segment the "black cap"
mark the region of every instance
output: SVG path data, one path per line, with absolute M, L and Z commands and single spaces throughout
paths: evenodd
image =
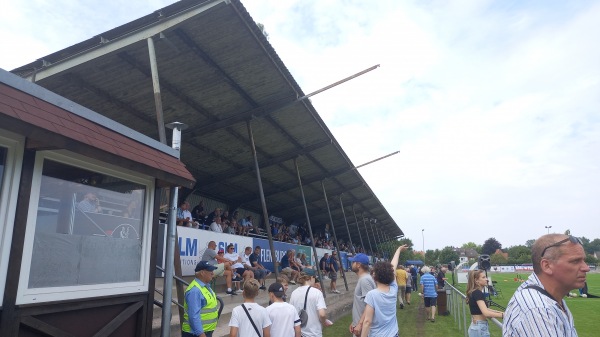
M 268 292 L 273 293 L 277 298 L 281 298 L 283 297 L 285 292 L 284 289 L 283 285 L 280 283 L 274 283 L 270 285 L 268 289 Z
M 195 272 L 198 272 L 202 270 L 214 271 L 217 267 L 210 264 L 206 261 L 200 261 L 197 265 L 195 269 Z

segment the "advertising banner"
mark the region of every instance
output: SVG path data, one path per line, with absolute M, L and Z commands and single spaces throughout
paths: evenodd
M 515 272 L 515 266 L 495 266 L 491 268 L 493 271 L 506 272 Z
M 292 244 L 278 241 L 274 241 L 275 254 L 277 261 L 280 261 L 282 257 L 286 254 L 287 250 L 295 250 L 296 254 L 299 252 L 305 253 L 307 257 L 307 261 L 311 261 L 312 257 L 312 251 L 310 247 Z M 268 240 L 263 239 L 253 238 L 253 246 L 260 246 L 261 250 L 260 263 L 268 269 L 272 271 L 274 270 L 274 265 L 272 259 Z
M 217 245 L 217 251 L 221 249 L 225 250 L 226 246 L 231 243 L 235 246 L 235 251 L 239 254 L 243 254 L 245 247 L 249 246 L 253 248 L 253 239 L 248 237 L 240 236 L 197 229 L 186 227 L 181 227 L 177 226 L 182 272 L 182 276 L 190 276 L 194 275 L 194 270 L 196 265 L 202 256 L 210 241 L 215 241 Z
M 243 254 L 245 247 L 253 247 L 260 246 L 261 250 L 259 262 L 273 272 L 274 266 L 271 256 L 268 240 L 235 235 L 185 227 L 177 227 L 182 273 L 183 276 L 192 276 L 196 265 L 200 260 L 207 246 L 209 241 L 215 241 L 217 245 L 217 250 L 226 248 L 230 243 L 234 245 L 235 251 L 239 254 Z M 286 254 L 287 250 L 293 249 L 296 253 L 300 252 L 306 254 L 307 261 L 311 261 L 312 265 L 317 266 L 320 259 L 327 253 L 331 254 L 332 250 L 320 248 L 316 248 L 318 256 L 314 257 L 312 247 L 276 241 L 274 241 L 275 253 L 278 262 Z M 347 252 L 341 252 L 340 255 L 342 266 L 349 270 L 350 266 Z
M 519 265 L 515 266 L 515 271 L 518 272 L 525 272 L 525 271 L 529 272 L 533 272 L 533 266 L 531 265 Z

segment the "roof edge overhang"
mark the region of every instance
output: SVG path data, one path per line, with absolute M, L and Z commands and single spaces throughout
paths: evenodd
M 68 70 L 74 67 L 107 54 L 115 52 L 126 46 L 152 37 L 172 28 L 189 19 L 221 4 L 230 4 L 230 0 L 207 0 L 205 1 L 179 1 L 143 17 L 108 31 L 55 53 L 46 56 L 31 63 L 10 71 L 30 81 L 35 82 Z
M 0 116 L 2 126 L 27 137 L 28 141 L 27 147 L 31 149 L 64 149 L 103 161 L 116 162 L 119 166 L 154 177 L 159 181 L 159 186 L 177 185 L 189 188 L 193 187 L 195 180 L 192 175 L 178 159 L 179 152 L 169 147 L 94 112 L 15 75 L 0 69 Z M 34 114 L 24 107 L 26 103 L 5 94 L 7 91 L 15 93 L 19 92 L 30 98 L 30 102 L 35 102 L 36 99 L 60 109 L 63 113 L 72 114 L 81 119 L 94 124 L 107 139 L 111 135 L 127 138 L 136 143 L 135 151 L 144 151 L 148 155 L 143 162 L 129 158 L 121 153 L 114 152 L 102 147 L 103 142 L 99 142 L 97 147 L 93 141 L 83 141 L 84 138 L 71 137 L 67 134 L 58 132 L 52 123 L 60 123 L 60 119 L 41 109 Z M 151 161 L 148 156 L 156 159 Z

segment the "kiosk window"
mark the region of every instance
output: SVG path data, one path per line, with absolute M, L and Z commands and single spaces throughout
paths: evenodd
M 152 203 L 153 179 L 118 168 L 60 153 L 38 153 L 32 189 L 25 246 L 30 248 L 30 255 L 23 258 L 23 273 L 19 287 L 18 302 L 27 303 L 65 298 L 66 293 L 72 298 L 77 298 L 143 290 L 145 285 L 148 271 L 150 215 L 148 208 Z
M 144 228 L 144 210 L 147 186 L 125 179 L 47 159 L 44 159 L 41 177 L 28 286 L 29 289 L 131 282 L 140 282 L 140 269 L 142 264 Z

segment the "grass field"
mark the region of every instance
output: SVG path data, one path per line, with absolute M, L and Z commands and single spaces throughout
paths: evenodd
M 400 335 L 404 337 L 423 336 L 440 337 L 444 336 L 453 337 L 463 337 L 463 332 L 459 330 L 457 324 L 452 316 L 437 316 L 435 324 L 424 320 L 424 310 L 422 301 L 414 292 L 411 306 L 407 304 L 403 310 L 398 309 L 397 313 Z M 593 299 L 576 297 L 566 299 L 567 304 L 574 317 L 576 327 L 579 337 L 595 337 L 600 335 L 600 322 L 598 318 L 600 311 L 600 299 Z M 514 273 L 489 273 L 493 280 L 497 282 L 497 287 L 501 294 L 497 297 L 492 297 L 493 301 L 505 307 L 516 289 L 522 283 L 513 281 L 518 275 Z M 324 337 L 352 336 L 347 329 L 352 319 L 350 314 L 336 321 L 334 325 L 324 330 Z M 600 296 L 600 273 L 588 274 L 588 283 L 589 293 Z M 501 330 L 490 322 L 491 337 L 501 337 Z M 466 284 L 456 284 L 457 288 L 464 292 Z M 523 279 L 527 278 L 529 274 L 520 274 Z M 573 292 L 578 293 L 575 289 Z

